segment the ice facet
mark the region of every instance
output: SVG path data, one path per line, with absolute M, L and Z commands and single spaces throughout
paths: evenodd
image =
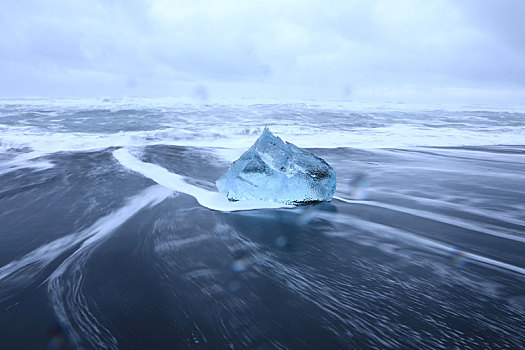
M 336 174 L 332 167 L 322 159 L 305 150 L 287 142 L 283 142 L 280 138 L 276 136 L 266 127 L 262 134 L 257 140 L 231 167 L 225 174 L 216 181 L 216 185 L 220 192 L 225 194 L 227 198 L 234 201 L 243 200 L 260 200 L 278 202 L 289 204 L 298 204 L 311 202 L 328 201 L 333 197 L 336 187 Z

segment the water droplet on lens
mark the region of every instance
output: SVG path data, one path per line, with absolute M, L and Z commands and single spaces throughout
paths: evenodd
M 48 330 L 48 340 L 46 344 L 46 349 L 50 349 L 55 350 L 62 349 L 65 347 L 67 339 L 66 330 L 65 326 L 59 325 L 57 325 Z
M 307 225 L 315 218 L 316 214 L 315 212 L 316 210 L 313 206 L 309 206 L 301 213 L 297 219 L 297 224 L 301 226 L 305 226 Z
M 278 236 L 275 240 L 275 243 L 277 247 L 282 248 L 286 247 L 288 241 L 286 237 L 281 235 L 282 236 Z
M 452 249 L 450 253 L 450 259 L 452 264 L 458 267 L 464 267 L 467 262 L 467 254 L 464 252 L 456 249 Z
M 245 271 L 247 267 L 247 262 L 245 261 L 246 260 L 241 258 L 236 260 L 232 263 L 232 270 L 237 273 L 243 272 Z
M 235 280 L 233 280 L 228 283 L 227 288 L 230 292 L 234 293 L 240 290 L 240 285 L 239 281 Z
M 355 175 L 353 179 L 350 180 L 349 185 L 349 191 L 348 189 L 349 194 L 352 199 L 361 200 L 365 200 L 368 196 L 368 191 L 370 184 L 367 173 L 360 173 Z

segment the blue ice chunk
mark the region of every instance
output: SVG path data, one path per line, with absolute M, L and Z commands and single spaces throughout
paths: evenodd
M 334 169 L 323 160 L 304 149 L 298 147 L 275 136 L 269 129 L 265 128 L 262 134 L 257 140 L 231 167 L 225 174 L 216 181 L 216 185 L 220 192 L 225 194 L 231 201 L 250 200 L 260 200 L 278 202 L 288 204 L 298 204 L 312 202 L 329 201 L 333 197 L 336 187 L 336 175 Z

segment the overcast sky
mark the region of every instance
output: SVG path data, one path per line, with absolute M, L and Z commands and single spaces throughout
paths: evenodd
M 19 97 L 192 96 L 202 98 L 294 98 L 328 100 L 428 101 L 447 99 L 467 103 L 489 102 L 520 103 L 525 97 L 525 0 L 344 0 L 330 1 L 284 0 L 280 1 L 154 0 L 7 0 L 0 13 L 0 97 Z

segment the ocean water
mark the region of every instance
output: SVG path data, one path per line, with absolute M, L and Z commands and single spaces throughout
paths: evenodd
M 465 107 L 443 109 L 402 105 L 372 106 L 330 103 L 279 103 L 193 104 L 175 100 L 131 99 L 84 100 L 0 100 L 0 349 L 177 349 L 182 348 L 279 349 L 340 348 L 525 349 L 525 115 L 524 111 Z M 255 140 L 266 126 L 283 139 L 310 150 L 330 163 L 337 172 L 337 192 L 331 203 L 285 208 L 273 203 L 229 202 L 216 192 L 214 182 Z

